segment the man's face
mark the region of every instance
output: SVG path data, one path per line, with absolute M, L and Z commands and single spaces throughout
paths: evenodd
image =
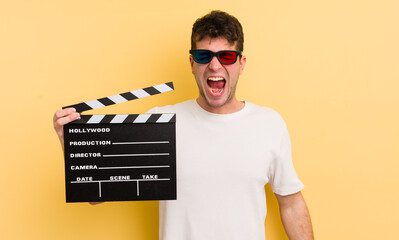
M 206 110 L 216 113 L 230 113 L 234 112 L 239 108 L 240 102 L 235 97 L 235 91 L 238 80 L 244 68 L 246 60 L 245 55 L 238 59 L 234 64 L 229 65 L 225 65 L 219 62 L 219 61 L 215 56 L 208 64 L 201 64 L 194 61 L 192 55 L 190 55 L 190 60 L 192 71 L 195 77 L 199 89 L 200 95 L 197 102 Z M 211 38 L 207 37 L 200 41 L 196 42 L 196 49 L 204 49 L 216 52 L 223 50 L 236 50 L 235 45 L 231 45 L 225 38 Z

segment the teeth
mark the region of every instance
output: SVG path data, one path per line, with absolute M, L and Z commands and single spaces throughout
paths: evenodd
M 209 77 L 208 80 L 214 81 L 218 81 L 223 80 L 225 79 L 222 77 Z

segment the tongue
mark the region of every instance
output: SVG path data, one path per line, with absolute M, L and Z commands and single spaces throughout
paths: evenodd
M 218 88 L 220 89 L 224 87 L 225 83 L 225 81 L 224 80 L 218 81 L 212 81 L 208 80 L 208 85 L 212 88 Z

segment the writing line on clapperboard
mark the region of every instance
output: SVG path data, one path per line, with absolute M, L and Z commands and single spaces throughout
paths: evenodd
M 111 183 L 120 182 L 137 182 L 137 196 L 139 196 L 139 182 L 146 181 L 168 181 L 171 179 L 169 178 L 164 178 L 162 179 L 136 179 L 118 180 L 101 180 L 83 181 L 71 181 L 71 183 L 98 183 L 99 185 L 99 197 L 103 197 L 101 195 L 101 183 L 106 182 L 113 182 Z
M 133 100 L 161 93 L 169 92 L 174 90 L 173 82 L 170 82 L 154 86 L 120 94 L 72 105 L 63 107 L 63 109 L 71 107 L 75 108 L 77 112 L 82 112 L 88 110 L 95 109 L 111 105 Z M 101 183 L 106 182 L 137 182 L 137 196 L 139 196 L 139 182 L 146 181 L 169 181 L 171 178 L 158 178 L 157 175 L 143 175 L 143 179 L 130 179 L 130 176 L 119 176 L 123 179 L 105 180 L 91 180 L 91 176 L 89 181 L 71 181 L 70 183 L 99 183 L 99 197 L 101 197 Z M 147 156 L 169 156 L 171 153 L 148 153 L 144 154 L 114 154 L 102 155 L 102 157 L 124 157 Z M 108 167 L 97 167 L 101 170 L 114 169 L 133 169 L 156 168 L 167 168 L 171 165 L 162 165 L 158 166 L 130 166 Z M 123 145 L 154 144 L 169 144 L 169 141 L 154 141 L 148 142 L 113 142 L 112 145 Z M 114 119 L 109 123 L 123 123 L 129 115 L 123 114 L 114 116 Z M 93 115 L 88 121 L 87 123 L 100 123 L 105 116 L 106 115 Z M 151 114 L 139 114 L 134 122 L 146 122 Z M 170 121 L 174 114 L 163 114 L 156 122 L 166 122 Z

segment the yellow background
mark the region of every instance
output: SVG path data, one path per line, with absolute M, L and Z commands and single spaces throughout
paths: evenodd
M 108 0 L 70 1 L 36 0 L 0 0 L 0 56 L 1 102 L 0 231 L 0 239 L 157 239 L 158 229 L 157 202 L 115 202 L 94 206 L 84 203 L 65 204 L 63 155 L 52 126 L 52 114 L 63 106 L 137 89 L 173 80 L 177 91 L 88 112 L 89 114 L 106 113 L 141 113 L 152 107 L 175 103 L 198 96 L 188 61 L 191 27 L 195 19 L 214 9 L 224 10 L 236 16 L 244 26 L 245 40 L 244 53 L 247 57 L 247 64 L 238 86 L 238 98 L 278 110 L 286 121 L 292 138 L 294 161 L 298 174 L 306 186 L 303 192 L 311 213 L 316 237 L 323 240 L 350 239 L 398 239 L 399 209 L 398 205 L 399 135 L 399 13 L 399 2 L 394 0 L 366 1 L 319 1 L 313 0 L 291 1 L 191 1 L 176 0 L 160 1 Z M 266 234 L 269 239 L 287 239 L 282 229 L 275 198 L 267 186 L 268 212 Z

